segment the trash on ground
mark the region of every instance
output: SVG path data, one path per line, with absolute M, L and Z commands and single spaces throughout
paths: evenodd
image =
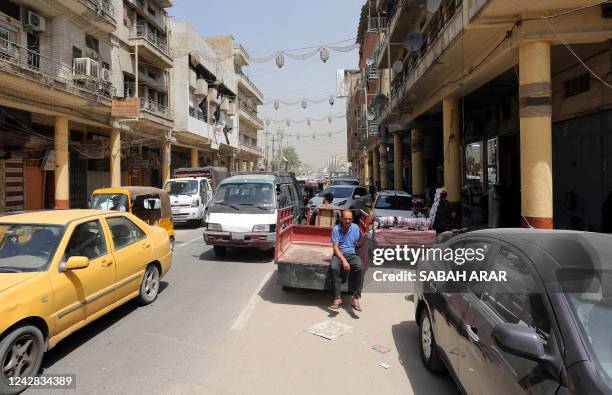
M 334 340 L 352 329 L 352 327 L 332 320 L 327 320 L 313 325 L 312 327 L 306 330 L 306 332 L 325 338 L 329 340 Z
M 382 362 L 378 365 L 386 369 L 389 369 L 391 366 L 389 364 Z
M 385 346 L 376 344 L 372 346 L 372 349 L 379 352 L 380 353 L 386 353 L 390 351 L 390 349 Z
M 369 343 L 366 341 L 362 341 L 361 344 L 366 345 Z
M 363 336 L 368 336 L 368 332 L 366 331 L 362 331 L 361 334 Z

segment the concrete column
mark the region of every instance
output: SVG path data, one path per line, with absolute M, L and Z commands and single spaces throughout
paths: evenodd
M 423 196 L 424 194 L 423 162 L 423 140 L 422 131 L 414 128 L 411 132 L 411 167 L 412 189 L 412 196 Z
M 232 156 L 230 156 L 228 162 L 228 166 L 229 172 L 235 171 L 235 167 L 234 169 L 235 163 L 235 158 Z
M 402 146 L 402 136 L 399 132 L 394 134 L 394 155 L 393 159 L 394 171 L 394 190 L 403 190 L 403 169 Z
M 541 41 L 521 44 L 519 51 L 519 71 L 520 145 L 521 184 L 521 213 L 523 217 L 523 225 L 528 226 L 524 221 L 536 228 L 553 229 L 553 192 L 552 169 L 552 125 L 551 121 L 552 111 L 551 86 L 550 46 L 548 42 Z
M 372 154 L 373 172 L 371 172 L 373 179 L 373 184 L 377 186 L 381 185 L 380 184 L 380 167 L 379 158 L 378 147 L 375 147 L 371 152 Z
M 69 152 L 68 148 L 69 140 L 69 128 L 68 119 L 65 117 L 57 116 L 55 119 L 55 137 L 54 135 L 55 150 L 55 209 L 69 209 Z
M 381 189 L 388 189 L 388 161 L 387 148 L 387 144 L 382 143 L 379 145 L 380 161 L 380 179 Z
M 191 148 L 191 167 L 195 167 L 193 168 L 199 167 L 198 160 L 198 149 L 196 148 Z
M 447 198 L 450 203 L 459 206 L 461 198 L 461 175 L 460 142 L 460 113 L 459 100 L 456 98 L 447 98 L 443 100 L 443 146 L 444 168 L 444 185 L 448 190 L 448 194 Z
M 365 154 L 363 157 L 363 179 L 364 185 L 369 186 L 370 184 L 370 172 L 371 166 L 369 158 L 370 158 L 370 154 L 367 150 Z
M 368 151 L 366 156 L 365 159 L 367 163 L 368 169 L 367 186 L 374 185 L 373 180 L 374 169 L 377 167 L 377 162 L 374 161 L 374 151 Z
M 256 171 L 256 163 L 255 161 L 251 161 L 250 163 L 249 161 L 249 171 Z
M 119 129 L 115 128 L 111 129 L 110 142 L 110 188 L 117 188 L 121 186 L 121 147 L 120 140 L 121 134 Z
M 171 143 L 168 141 L 163 143 L 161 152 L 162 158 L 162 187 L 170 177 L 171 155 Z

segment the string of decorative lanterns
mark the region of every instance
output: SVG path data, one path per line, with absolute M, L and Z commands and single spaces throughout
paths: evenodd
M 346 129 L 342 129 L 335 131 L 328 131 L 320 133 L 302 134 L 294 133 L 296 134 L 290 133 L 286 133 L 282 132 L 276 135 L 282 138 L 294 138 L 297 140 L 308 138 L 316 139 L 318 137 L 326 137 L 331 138 L 336 135 L 346 133 Z
M 292 119 L 288 118 L 281 120 L 276 120 L 268 118 L 265 120 L 267 127 L 272 123 L 276 124 L 285 123 L 288 127 L 293 123 L 301 124 L 299 123 L 305 123 L 309 126 L 311 126 L 312 122 L 319 122 L 327 120 L 330 123 L 332 123 L 333 119 L 342 119 L 346 117 L 346 114 L 342 114 L 338 115 L 329 115 L 325 117 L 319 118 L 309 118 L 297 120 Z
M 272 104 L 275 110 L 277 110 L 280 108 L 281 104 L 287 106 L 294 106 L 299 104 L 303 109 L 307 108 L 309 104 L 320 104 L 326 101 L 332 106 L 335 104 L 336 99 L 341 99 L 345 99 L 345 97 L 336 97 L 334 95 L 330 95 L 320 99 L 312 99 L 306 98 L 294 100 L 282 100 L 280 99 L 264 101 L 263 105 L 268 105 Z

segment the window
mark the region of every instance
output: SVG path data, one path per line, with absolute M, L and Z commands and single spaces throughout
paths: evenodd
M 368 193 L 367 192 L 364 188 L 356 188 L 353 197 L 354 197 L 358 195 L 361 197 L 365 197 Z
M 125 217 L 114 217 L 106 219 L 110 228 L 115 248 L 117 250 L 130 245 L 147 237 L 146 236 L 145 232 L 132 222 L 132 221 Z
M 123 73 L 124 87 L 124 97 L 133 97 L 135 93 L 135 78 L 130 75 L 126 73 Z
M 288 207 L 294 204 L 292 196 L 289 185 L 285 184 L 284 184 L 280 186 L 280 193 L 278 197 L 279 198 L 278 203 L 279 201 L 279 208 L 283 208 Z
M 507 282 L 489 282 L 485 285 L 482 297 L 483 302 L 493 309 L 504 322 L 518 324 L 535 329 L 539 336 L 546 342 L 550 336 L 551 324 L 544 302 L 543 292 L 539 286 L 535 276 L 518 256 L 502 247 L 495 257 L 491 270 L 496 271 L 506 271 Z
M 497 174 L 497 138 L 487 140 L 487 166 L 488 188 L 498 183 Z
M 108 70 L 110 70 L 110 64 L 106 62 L 103 62 L 102 64 L 102 68 Z
M 577 77 L 569 80 L 565 82 L 565 98 L 577 95 L 581 93 L 589 91 L 590 87 L 590 73 L 584 73 Z
M 97 54 L 99 51 L 99 43 L 98 39 L 86 33 L 85 38 L 85 44 L 87 48 L 91 49 Z
M 17 20 L 21 20 L 20 15 L 20 6 L 17 4 L 11 1 L 7 0 L 4 0 L 0 2 L 0 13 L 2 13 L 11 17 Z
M 96 220 L 78 225 L 74 230 L 65 251 L 64 258 L 66 261 L 73 256 L 84 256 L 91 260 L 101 257 L 107 254 L 106 242 L 104 236 L 100 222 Z
M 10 34 L 9 30 L 6 29 L 2 27 L 0 27 L 0 52 L 7 53 L 8 53 L 9 48 Z
M 80 58 L 82 58 L 82 50 L 77 47 L 72 46 L 72 55 L 73 59 Z

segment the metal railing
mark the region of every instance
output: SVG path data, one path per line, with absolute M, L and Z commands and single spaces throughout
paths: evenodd
M 243 101 L 239 101 L 239 108 L 260 124 L 263 125 L 263 121 L 257 116 L 257 112 L 254 110 L 248 107 Z
M 241 72 L 241 75 L 253 89 L 254 91 L 258 93 L 261 98 L 263 98 L 263 94 L 258 88 L 250 79 L 245 73 Z
M 207 121 L 205 114 L 199 109 L 195 109 L 194 107 L 189 107 L 189 116 L 197 119 L 204 122 L 208 122 Z
M 428 23 L 422 31 L 423 39 L 423 44 L 419 51 L 413 53 L 404 60 L 403 70 L 394 76 L 391 82 L 391 88 L 390 97 L 397 97 L 403 89 L 406 81 L 435 42 L 444 29 L 452 19 L 462 8 L 462 0 L 442 0 L 441 5 L 431 18 Z
M 114 13 L 115 9 L 114 6 L 110 0 L 78 0 L 83 4 L 96 13 L 103 13 L 106 18 L 111 20 L 115 24 L 116 22 L 114 17 Z
M 166 22 L 161 11 L 157 14 L 151 13 L 148 8 L 145 0 L 128 0 L 132 5 L 139 9 L 141 13 L 147 17 L 148 19 L 156 24 L 165 31 L 167 30 Z
M 156 31 L 148 27 L 148 25 L 137 25 L 132 29 L 131 36 L 133 38 L 143 39 L 148 42 L 167 56 L 170 57 L 166 37 L 161 36 L 160 37 Z
M 115 94 L 115 90 L 110 81 L 110 71 L 108 71 L 108 80 L 100 79 L 99 68 L 93 68 L 90 63 L 90 72 L 82 68 L 82 63 L 75 63 L 72 67 L 43 55 L 35 51 L 23 47 L 16 43 L 0 38 L 0 68 L 3 72 L 15 74 L 41 83 L 51 87 L 99 101 L 111 99 Z
M 387 26 L 388 20 L 386 17 L 380 16 L 376 16 L 378 17 L 369 17 L 368 20 L 367 30 L 371 32 L 374 31 L 379 31 L 386 28 Z
M 141 97 L 140 100 L 140 108 L 145 111 L 150 112 L 156 115 L 161 115 L 171 119 L 172 115 L 168 107 L 164 105 L 153 100 L 147 98 Z
M 247 140 L 242 140 L 239 142 L 239 146 L 245 148 L 253 150 L 259 153 L 263 153 L 263 149 L 246 141 Z

